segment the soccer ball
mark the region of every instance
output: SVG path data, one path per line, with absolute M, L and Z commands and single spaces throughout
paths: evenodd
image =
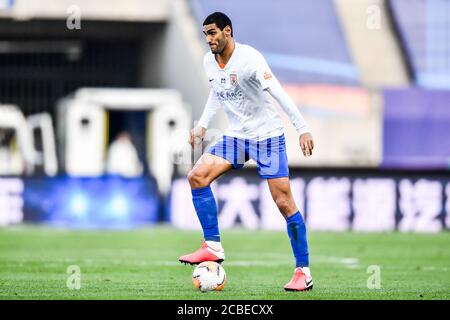
M 211 261 L 206 261 L 201 263 L 194 269 L 192 277 L 192 281 L 195 288 L 203 292 L 210 291 L 219 291 L 223 289 L 225 284 L 227 280 L 225 271 L 223 267 L 219 264 L 215 262 Z

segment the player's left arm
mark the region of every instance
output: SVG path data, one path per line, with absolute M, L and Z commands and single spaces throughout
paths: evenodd
M 280 105 L 286 113 L 296 129 L 299 136 L 299 144 L 304 155 L 304 156 L 308 156 L 312 155 L 312 151 L 314 147 L 314 141 L 309 128 L 306 122 L 301 114 L 292 98 L 288 95 L 279 82 L 279 81 L 270 74 L 271 79 L 266 89 L 271 95 Z
M 257 51 L 255 51 L 250 64 L 251 68 L 251 73 L 253 71 L 263 90 L 267 90 L 272 97 L 277 101 L 286 113 L 296 129 L 296 130 L 299 135 L 299 144 L 304 155 L 304 156 L 308 156 L 312 155 L 312 151 L 314 148 L 314 142 L 308 126 L 292 98 L 288 95 L 279 82 L 272 73 L 268 64 L 264 57 Z

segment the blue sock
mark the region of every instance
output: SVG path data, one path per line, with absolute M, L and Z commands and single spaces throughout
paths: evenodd
M 215 199 L 210 186 L 200 188 L 196 189 L 192 189 L 193 202 L 195 209 L 203 230 L 205 241 L 213 241 L 220 242 L 220 235 L 218 225 L 218 212 Z
M 309 257 L 307 240 L 306 233 L 306 227 L 302 216 L 298 210 L 294 215 L 291 216 L 286 219 L 287 223 L 287 230 L 292 248 L 295 257 L 296 263 L 296 267 L 309 267 Z

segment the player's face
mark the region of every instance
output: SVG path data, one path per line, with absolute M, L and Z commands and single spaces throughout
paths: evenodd
M 212 54 L 218 54 L 222 53 L 227 44 L 228 40 L 229 27 L 226 27 L 222 30 L 219 29 L 215 23 L 203 26 L 203 32 L 205 35 L 206 41 L 210 47 Z

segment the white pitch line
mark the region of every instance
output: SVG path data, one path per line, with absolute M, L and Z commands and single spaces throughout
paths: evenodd
M 223 264 L 227 266 L 250 267 L 254 267 L 258 266 L 265 267 L 271 267 L 286 266 L 291 264 L 291 262 L 281 263 L 276 263 L 264 261 L 227 261 Z M 160 261 L 154 263 L 155 265 L 164 266 L 178 266 L 182 265 L 180 262 L 176 261 Z
M 356 269 L 361 268 L 359 263 L 359 259 L 353 257 L 349 257 L 341 258 L 343 257 L 325 256 L 317 256 L 313 257 L 314 262 L 324 263 L 337 264 L 350 269 Z M 288 266 L 292 264 L 292 260 L 288 260 L 285 262 L 272 262 L 260 260 L 253 260 L 249 261 L 241 260 L 236 260 L 232 261 L 227 261 L 223 264 L 227 266 L 248 267 L 271 267 Z M 179 266 L 181 262 L 175 261 L 156 261 L 151 264 L 162 266 Z
M 449 269 L 446 267 L 441 267 L 429 266 L 425 266 L 420 270 L 423 271 L 442 271 L 447 272 Z
M 343 257 L 327 256 L 315 256 L 313 261 L 324 263 L 338 264 L 341 265 L 346 268 L 352 269 L 356 269 L 361 268 L 360 264 L 359 263 L 359 259 L 354 257 L 347 257 L 341 258 Z

